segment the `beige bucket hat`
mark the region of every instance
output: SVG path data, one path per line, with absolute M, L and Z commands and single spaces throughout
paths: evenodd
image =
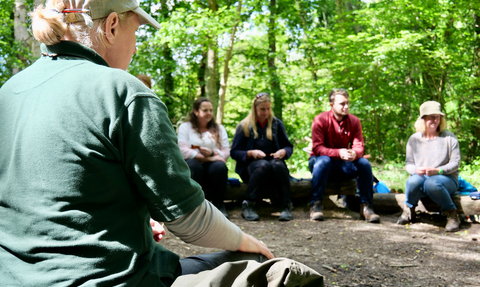
M 426 115 L 438 114 L 444 116 L 444 113 L 441 112 L 441 105 L 439 102 L 433 101 L 426 101 L 428 102 L 424 102 L 420 107 L 420 117 L 417 119 L 421 119 Z

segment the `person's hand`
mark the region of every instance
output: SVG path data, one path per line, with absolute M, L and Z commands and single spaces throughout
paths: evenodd
M 339 155 L 342 160 L 347 161 L 351 161 L 355 160 L 356 154 L 353 150 L 341 149 L 339 151 Z
M 350 153 L 352 160 L 355 160 L 357 158 L 357 154 L 353 149 L 349 149 L 348 151 L 347 149 L 348 153 Z
M 204 157 L 208 157 L 212 156 L 212 150 L 208 148 L 204 147 L 199 147 L 199 151 Z
M 283 159 L 285 157 L 286 153 L 287 152 L 283 149 L 281 149 L 279 150 L 273 154 L 272 153 L 273 158 L 278 159 Z
M 429 168 L 425 168 L 425 174 L 428 176 L 438 175 L 439 171 L 439 169 L 438 168 L 434 168 L 428 167 Z
M 420 176 L 424 176 L 426 173 L 426 168 L 424 167 L 417 167 L 416 172 L 416 174 Z
M 268 258 L 269 259 L 273 259 L 275 255 L 273 255 L 265 244 L 254 237 L 250 235 L 243 232 L 242 233 L 242 242 L 238 251 L 250 253 L 258 253 L 262 254 Z
M 264 158 L 266 155 L 263 151 L 259 150 L 249 150 L 248 153 L 249 154 L 251 158 L 255 159 L 255 160 Z
M 164 224 L 162 223 L 160 223 L 152 219 L 150 219 L 150 224 L 152 228 L 153 233 L 153 237 L 156 242 L 159 242 L 163 237 L 166 233 L 164 228 Z

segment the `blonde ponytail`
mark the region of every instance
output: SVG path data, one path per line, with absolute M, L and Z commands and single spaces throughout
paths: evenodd
M 40 5 L 32 12 L 29 14 L 32 20 L 32 28 L 33 36 L 39 41 L 48 45 L 58 44 L 67 32 L 68 27 L 64 20 L 63 14 L 59 12 L 63 10 L 65 6 L 62 0 L 53 0 L 48 2 L 47 7 Z
M 59 43 L 67 33 L 71 39 L 83 45 L 93 49 L 94 49 L 97 44 L 106 45 L 104 28 L 107 17 L 93 20 L 93 28 L 88 27 L 84 22 L 77 22 L 69 23 L 65 22 L 65 18 L 62 12 L 65 8 L 64 0 L 51 0 L 46 2 L 46 6 L 40 5 L 32 12 L 29 14 L 32 19 L 32 31 L 35 39 L 47 45 L 53 45 Z M 126 24 L 128 20 L 135 13 L 131 11 L 129 11 L 118 14 L 119 20 L 121 24 Z

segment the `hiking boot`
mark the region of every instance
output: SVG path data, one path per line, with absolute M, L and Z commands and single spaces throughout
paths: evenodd
M 292 212 L 293 206 L 291 202 L 290 203 L 286 205 L 286 207 L 282 210 L 280 215 L 279 217 L 279 221 L 289 221 L 293 219 Z
M 364 219 L 369 222 L 372 223 L 378 223 L 380 222 L 380 218 L 379 215 L 375 214 L 369 203 L 361 203 L 360 208 L 360 219 Z
M 442 215 L 447 216 L 447 223 L 445 227 L 445 231 L 448 232 L 454 232 L 459 230 L 460 223 L 460 219 L 458 213 L 456 209 L 449 209 L 451 210 L 444 211 L 442 214 Z
M 415 222 L 416 213 L 415 212 L 415 207 L 409 208 L 406 204 L 403 209 L 403 212 L 399 219 L 397 220 L 397 224 L 404 225 Z
M 315 201 L 311 207 L 310 210 L 310 219 L 312 220 L 319 221 L 323 221 L 323 208 L 322 201 Z
M 229 219 L 229 216 L 224 203 L 218 203 L 220 204 L 215 204 L 215 205 L 220 212 L 228 219 Z
M 259 215 L 253 210 L 254 202 L 245 200 L 242 203 L 242 216 L 245 220 L 250 221 L 258 221 L 259 219 Z

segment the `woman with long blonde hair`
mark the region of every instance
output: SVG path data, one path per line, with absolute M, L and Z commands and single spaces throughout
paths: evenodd
M 293 146 L 289 140 L 283 122 L 274 116 L 271 107 L 271 101 L 270 96 L 266 93 L 260 93 L 255 96 L 249 115 L 238 125 L 232 144 L 231 153 L 232 158 L 237 161 L 235 170 L 248 186 L 246 197 L 242 204 L 242 217 L 249 221 L 254 221 L 259 220 L 259 216 L 254 209 L 255 202 L 261 197 L 260 192 L 267 189 L 270 185 L 282 205 L 282 209 L 279 219 L 281 221 L 288 221 L 292 219 L 292 208 L 289 171 L 284 161 L 293 154 Z

